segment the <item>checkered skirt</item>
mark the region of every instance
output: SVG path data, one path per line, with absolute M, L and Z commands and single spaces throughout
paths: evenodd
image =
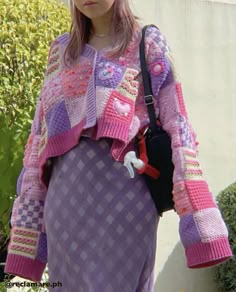
M 62 156 L 55 158 L 52 175 L 49 186 L 45 204 L 44 216 L 48 242 L 48 265 L 50 282 L 61 282 L 63 287 L 51 289 L 52 291 L 71 292 L 152 292 L 154 288 L 154 279 L 153 275 L 156 246 L 156 234 L 158 222 L 158 218 L 155 207 L 142 177 L 137 175 L 132 180 L 123 164 L 113 160 L 110 154 L 111 139 L 101 139 L 97 141 L 88 138 L 82 137 L 80 143 L 74 148 Z

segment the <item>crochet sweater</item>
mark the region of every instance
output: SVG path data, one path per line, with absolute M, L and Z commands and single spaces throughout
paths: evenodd
M 17 183 L 17 197 L 14 203 L 11 221 L 13 227 L 11 231 L 11 240 L 9 246 L 5 272 L 21 276 L 39 282 L 47 261 L 47 237 L 43 219 L 44 205 L 48 185 L 47 168 L 50 164 L 50 158 L 58 156 L 63 154 L 79 143 L 79 139 L 85 130 L 89 131 L 92 138 L 97 139 L 104 137 L 109 137 L 113 139 L 111 153 L 114 159 L 122 162 L 125 154 L 132 148 L 133 140 L 139 129 L 148 123 L 148 116 L 144 102 L 142 81 L 139 56 L 139 43 L 141 39 L 141 28 L 135 32 L 131 41 L 125 52 L 120 57 L 107 58 L 105 49 L 99 52 L 86 43 L 79 59 L 67 68 L 63 61 L 63 53 L 69 41 L 69 34 L 65 33 L 53 41 L 49 52 L 48 63 L 43 86 L 38 100 L 29 138 L 26 146 L 22 170 Z M 156 27 L 151 27 L 147 30 L 145 41 L 147 60 L 155 102 L 155 108 L 163 127 L 171 137 L 174 168 L 173 181 L 174 185 L 173 192 L 175 207 L 180 219 L 179 230 L 181 240 L 185 250 L 187 261 L 187 266 L 191 268 L 206 267 L 222 262 L 232 256 L 228 240 L 228 234 L 227 229 L 206 182 L 198 161 L 196 137 L 190 125 L 185 106 L 180 83 L 177 76 L 171 52 L 161 32 Z

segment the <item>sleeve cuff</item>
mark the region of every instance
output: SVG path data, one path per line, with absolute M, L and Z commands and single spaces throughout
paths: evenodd
M 34 259 L 27 258 L 19 255 L 13 254 L 8 254 L 5 268 L 4 272 L 13 275 L 17 276 L 36 282 L 40 282 L 42 277 L 42 275 L 46 266 L 46 264 Z
M 185 251 L 187 259 L 187 266 L 190 268 L 203 268 L 213 266 L 223 262 L 227 260 L 232 257 L 232 252 L 227 238 L 221 238 L 214 241 L 208 242 L 201 242 L 191 246 L 185 249 Z

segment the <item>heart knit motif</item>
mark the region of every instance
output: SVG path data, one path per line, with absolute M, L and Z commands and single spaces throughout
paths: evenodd
M 114 108 L 116 112 L 120 115 L 128 116 L 129 111 L 130 113 L 131 108 L 129 104 L 127 103 L 123 103 L 119 100 L 116 98 L 115 97 L 114 104 Z

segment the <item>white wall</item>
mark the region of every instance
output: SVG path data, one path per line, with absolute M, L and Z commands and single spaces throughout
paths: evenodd
M 236 119 L 233 111 L 236 107 L 236 59 L 235 55 L 236 49 L 236 5 L 209 2 L 204 0 L 151 0 L 147 1 L 133 0 L 134 8 L 138 15 L 144 19 L 144 23 L 154 23 L 158 25 L 168 40 L 174 54 L 181 79 L 190 120 L 198 136 L 201 164 L 210 187 L 214 195 L 231 183 L 236 180 L 236 137 L 235 133 Z M 158 242 L 156 266 L 156 292 L 175 292 L 179 291 L 192 292 L 217 292 L 213 279 L 213 269 L 190 270 L 186 268 L 182 245 L 179 241 L 177 216 L 173 213 L 168 213 L 161 221 L 158 233 Z
M 236 4 L 236 0 L 198 0 L 201 1 L 216 2 L 230 4 Z
M 193 127 L 197 133 L 199 143 L 200 159 L 205 176 L 214 195 L 231 183 L 236 179 L 236 137 L 235 133 L 236 119 L 233 111 L 236 107 L 236 59 L 235 55 L 236 49 L 236 6 L 225 3 L 235 3 L 235 0 L 225 0 L 211 1 L 201 0 L 132 0 L 134 11 L 147 23 L 156 23 L 165 35 L 173 51 L 182 82 L 187 107 Z M 218 292 L 213 279 L 213 269 L 190 270 L 186 268 L 184 252 L 179 240 L 178 227 L 178 217 L 173 211 L 165 215 L 161 220 L 158 232 L 158 243 L 156 265 L 156 291 L 161 292 Z

